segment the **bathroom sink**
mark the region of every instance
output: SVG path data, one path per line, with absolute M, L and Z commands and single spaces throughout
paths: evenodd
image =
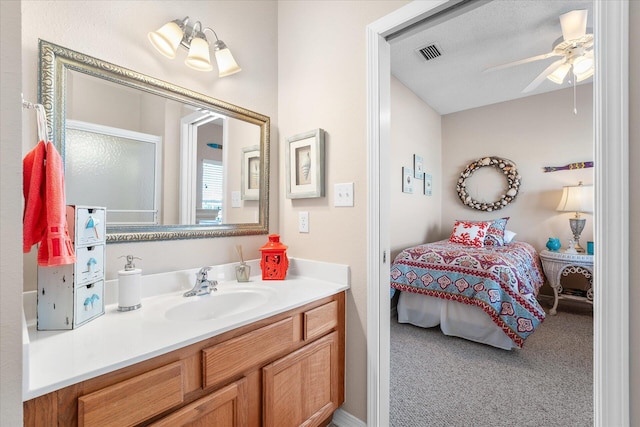
M 165 316 L 168 320 L 177 321 L 201 321 L 222 318 L 242 313 L 259 307 L 269 302 L 270 298 L 274 296 L 275 292 L 269 288 L 251 287 L 240 287 L 236 288 L 219 289 L 217 292 L 213 292 L 209 295 L 188 297 L 183 297 L 183 302 L 166 310 Z

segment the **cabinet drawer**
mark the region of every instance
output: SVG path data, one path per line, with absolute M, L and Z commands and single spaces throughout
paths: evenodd
M 74 265 L 75 271 L 75 282 L 76 286 L 82 284 L 102 279 L 104 276 L 104 251 L 105 245 L 93 245 L 95 246 L 81 247 L 76 248 L 76 256 L 77 260 Z
M 104 283 L 101 279 L 100 281 L 82 286 L 78 287 L 75 291 L 74 326 L 78 326 L 94 318 L 104 314 Z
M 99 207 L 95 207 L 75 206 L 71 205 L 67 207 L 67 222 L 70 228 L 73 222 L 75 230 L 68 230 L 75 240 L 76 247 L 90 245 L 105 243 L 106 225 L 106 219 L 105 208 Z M 75 222 L 73 219 L 75 216 Z
M 337 326 L 338 312 L 338 304 L 336 300 L 329 303 L 305 312 L 303 315 L 304 323 L 303 329 L 304 333 L 303 340 L 308 340 L 313 339 L 330 331 Z
M 150 418 L 183 402 L 184 397 L 183 384 L 183 367 L 181 362 L 175 362 L 78 398 L 78 426 L 131 426 Z
M 294 344 L 293 319 L 289 317 L 280 321 L 203 350 L 203 387 L 206 388 L 220 383 L 268 361 L 274 357 L 287 351 Z

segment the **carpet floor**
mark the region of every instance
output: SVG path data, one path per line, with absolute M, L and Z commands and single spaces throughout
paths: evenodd
M 425 329 L 406 324 L 400 324 L 392 317 L 391 326 L 390 423 L 392 427 L 447 426 L 481 427 L 485 426 L 498 427 L 557 426 L 566 427 L 591 426 L 593 422 L 593 318 L 590 311 L 580 310 L 576 312 L 563 311 L 559 308 L 557 316 L 547 315 L 545 320 L 527 340 L 522 349 L 507 351 L 453 337 L 444 336 L 438 327 Z

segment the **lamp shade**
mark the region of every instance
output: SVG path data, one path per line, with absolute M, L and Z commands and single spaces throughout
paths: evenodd
M 213 69 L 210 59 L 208 42 L 204 39 L 199 37 L 194 37 L 191 41 L 188 55 L 184 63 L 191 68 L 201 71 L 209 71 Z
M 564 63 L 554 70 L 554 72 L 547 76 L 547 79 L 557 84 L 561 84 L 563 83 L 565 78 L 571 67 L 572 66 L 568 63 Z
M 235 60 L 230 51 L 222 41 L 218 40 L 214 45 L 216 61 L 218 66 L 219 72 L 219 77 L 224 77 L 238 72 L 242 70 L 241 69 Z
M 576 77 L 577 82 L 580 82 L 594 75 L 594 67 L 593 50 L 586 53 L 583 58 L 577 66 L 574 62 L 574 68 L 573 72 Z
M 169 22 L 156 31 L 148 33 L 148 38 L 152 45 L 163 55 L 171 59 L 175 58 L 177 49 L 183 39 L 184 33 L 178 24 L 174 22 Z
M 587 10 L 574 10 L 564 14 L 559 17 L 564 41 L 574 40 L 579 39 L 584 36 L 586 32 L 588 12 Z
M 588 57 L 586 54 L 575 59 L 573 63 L 574 74 L 579 75 L 584 73 L 593 67 L 594 62 L 592 57 Z
M 580 184 L 576 186 L 564 186 L 561 200 L 557 208 L 558 211 L 582 213 L 589 213 L 593 212 L 593 185 L 584 185 Z

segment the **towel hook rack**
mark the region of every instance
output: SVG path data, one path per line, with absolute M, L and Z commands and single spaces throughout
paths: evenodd
M 35 109 L 37 114 L 38 137 L 40 141 L 49 142 L 46 111 L 43 105 L 38 103 L 33 103 L 25 100 L 21 93 L 22 101 L 22 107 L 28 109 Z

